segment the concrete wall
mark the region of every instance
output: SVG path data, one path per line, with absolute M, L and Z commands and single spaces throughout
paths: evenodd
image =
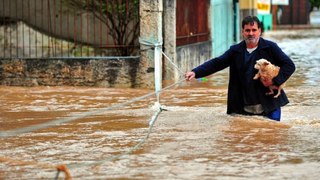
M 164 0 L 163 3 L 164 3 L 163 8 L 164 8 L 163 15 L 163 49 L 164 53 L 168 56 L 173 63 L 177 64 L 176 51 L 176 0 Z M 163 58 L 163 67 L 164 65 L 163 72 L 163 79 L 170 79 L 168 80 L 178 79 L 180 71 L 179 73 L 170 62 L 165 58 Z
M 211 45 L 211 41 L 207 41 L 207 42 L 196 43 L 194 44 L 183 46 L 181 46 L 177 47 L 177 64 L 181 69 L 184 72 L 192 70 L 195 67 L 201 64 L 207 60 L 211 58 L 211 49 L 212 49 Z
M 141 73 L 139 73 L 139 65 L 140 61 L 139 57 L 131 57 L 133 58 L 121 59 L 114 58 L 106 59 L 26 59 L 0 60 L 0 81 L 1 85 L 22 86 L 36 86 L 40 85 L 51 86 L 58 86 L 62 85 L 69 86 L 89 86 L 112 87 L 141 87 Z
M 145 72 L 144 77 L 145 87 L 151 88 L 156 86 L 154 85 L 156 84 L 160 86 L 162 85 L 156 82 L 161 82 L 162 75 L 160 67 L 163 65 L 160 62 L 162 56 L 161 52 L 163 43 L 163 33 L 162 29 L 163 23 L 162 19 L 163 13 L 163 1 L 161 0 L 154 1 L 150 0 L 140 0 L 140 7 L 139 11 L 140 17 L 140 38 L 139 36 L 141 52 L 140 53 L 141 67 L 149 69 L 151 71 L 144 71 L 141 73 Z M 155 68 L 157 71 L 159 67 L 159 71 L 155 72 Z M 158 66 L 154 65 L 159 62 Z

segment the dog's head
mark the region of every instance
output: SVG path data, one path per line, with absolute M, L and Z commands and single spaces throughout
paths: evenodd
M 265 67 L 269 65 L 270 63 L 268 60 L 264 59 L 259 59 L 261 60 L 257 60 L 255 65 L 254 68 L 258 70 L 262 70 L 266 68 Z

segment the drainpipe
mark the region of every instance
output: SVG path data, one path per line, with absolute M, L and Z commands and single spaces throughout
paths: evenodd
M 239 15 L 240 17 L 239 10 L 239 0 L 233 0 L 233 14 L 234 12 L 233 16 L 234 30 L 234 34 L 233 38 L 235 44 L 236 43 L 240 41 L 240 24 Z

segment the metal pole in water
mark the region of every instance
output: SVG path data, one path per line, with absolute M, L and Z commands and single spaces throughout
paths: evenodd
M 163 43 L 160 43 L 155 45 L 154 53 L 155 73 L 154 71 L 155 85 L 155 89 L 157 100 L 158 103 L 160 100 L 160 93 L 162 86 L 162 64 L 161 59 L 162 55 L 161 44 Z
M 163 27 L 162 28 L 163 23 L 162 18 L 163 7 L 163 3 L 162 0 L 159 0 L 153 4 L 154 6 L 154 12 L 153 12 L 155 15 L 155 32 L 154 37 L 156 38 L 156 42 L 154 50 L 154 60 L 155 70 L 154 74 L 155 82 L 155 89 L 157 100 L 157 101 L 160 105 L 160 93 L 162 86 L 162 61 L 161 63 L 162 57 L 162 35 L 163 35 L 162 31 Z

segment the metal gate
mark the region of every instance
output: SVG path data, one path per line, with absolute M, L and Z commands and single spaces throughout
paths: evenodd
M 0 58 L 10 59 L 15 58 L 58 58 L 104 56 L 124 56 L 133 55 L 139 48 L 138 40 L 139 30 L 139 0 L 101 0 L 97 1 L 85 0 L 83 1 L 75 0 L 0 0 Z

